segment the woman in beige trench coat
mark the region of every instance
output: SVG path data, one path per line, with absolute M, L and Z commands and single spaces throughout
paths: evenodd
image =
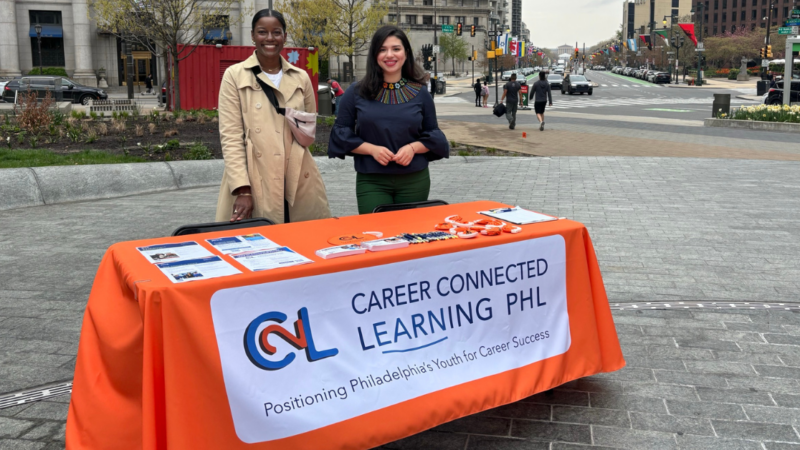
M 273 89 L 280 106 L 310 112 L 316 112 L 314 88 L 307 73 L 290 64 L 280 55 L 286 35 L 284 18 L 276 11 L 263 10 L 258 12 L 253 19 L 252 37 L 256 47 L 254 54 L 244 61 L 228 68 L 223 77 L 219 95 L 219 121 L 222 149 L 225 166 L 217 206 L 216 221 L 235 221 L 253 217 L 265 217 L 276 223 L 285 223 L 284 211 L 286 206 L 291 222 L 331 217 L 322 177 L 309 151 L 295 141 L 284 117 L 277 112 L 256 80 L 252 68 L 261 67 L 259 78 Z M 278 78 L 279 84 L 277 89 L 270 76 Z

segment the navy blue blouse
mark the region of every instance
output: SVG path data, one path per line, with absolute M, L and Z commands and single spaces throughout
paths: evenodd
M 355 82 L 338 101 L 338 115 L 330 136 L 328 154 L 330 158 L 342 158 L 349 155 L 354 157 L 356 171 L 360 173 L 404 174 L 417 172 L 423 170 L 428 166 L 428 162 L 449 157 L 449 142 L 438 126 L 434 103 L 426 86 L 422 85 L 417 95 L 404 103 L 390 104 L 362 98 L 358 93 L 359 86 Z M 415 154 L 410 164 L 405 167 L 391 161 L 386 167 L 380 164 L 371 156 L 350 153 L 365 142 L 387 148 L 394 153 L 404 146 L 415 141 L 421 142 L 430 151 L 422 154 Z

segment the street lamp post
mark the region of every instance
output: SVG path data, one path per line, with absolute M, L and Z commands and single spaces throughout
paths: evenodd
M 699 17 L 698 42 L 698 50 L 702 45 L 703 22 L 704 16 L 705 3 L 701 1 L 697 5 Z M 702 86 L 702 60 L 703 52 L 697 51 L 697 58 L 698 62 L 697 67 L 697 86 Z M 692 9 L 691 13 L 695 13 L 694 9 Z
M 39 61 L 40 71 L 40 75 L 43 75 L 43 65 L 41 47 L 41 40 L 42 28 L 41 24 L 37 23 L 34 27 L 37 36 L 38 50 Z
M 770 44 L 771 24 L 772 11 L 774 8 L 774 3 L 770 0 L 769 8 L 768 8 L 766 20 L 767 20 L 766 34 L 765 45 L 765 51 Z M 762 65 L 761 72 L 761 76 L 762 80 L 766 78 L 766 72 L 767 68 Z
M 438 52 L 434 52 L 434 80 L 431 85 L 435 93 L 437 89 L 438 73 Z M 434 16 L 433 20 L 434 24 L 434 44 L 435 48 L 438 47 L 437 20 L 437 13 L 436 4 L 437 0 L 433 0 L 434 12 Z

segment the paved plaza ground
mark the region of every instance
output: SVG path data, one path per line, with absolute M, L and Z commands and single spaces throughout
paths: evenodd
M 611 448 L 642 449 L 800 449 L 800 198 L 800 162 L 758 159 L 720 159 L 594 156 L 522 158 L 457 158 L 432 166 L 432 197 L 455 203 L 480 199 L 497 200 L 586 223 L 594 242 L 627 364 L 623 370 L 576 381 L 521 401 L 455 421 L 384 447 L 407 449 L 554 449 Z M 213 220 L 217 188 L 201 188 L 123 198 L 2 211 L 0 242 L 0 394 L 71 380 L 83 312 L 97 266 L 106 248 L 116 241 L 166 236 L 179 225 Z M 63 448 L 64 426 L 69 397 L 63 396 L 0 410 L 0 449 Z M 355 174 L 349 166 L 323 173 L 334 215 L 355 215 Z

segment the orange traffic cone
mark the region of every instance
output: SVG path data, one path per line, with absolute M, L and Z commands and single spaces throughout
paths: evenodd
M 522 132 L 522 136 L 523 138 L 527 138 L 527 134 L 526 132 Z

